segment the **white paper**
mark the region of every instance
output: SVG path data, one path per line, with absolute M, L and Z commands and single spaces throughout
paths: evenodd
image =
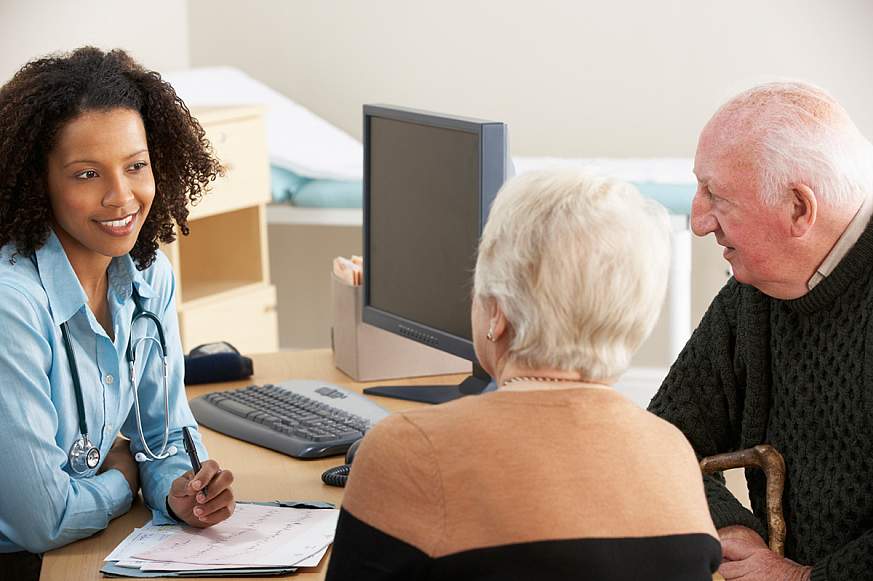
M 330 545 L 325 545 L 321 550 L 317 552 L 303 560 L 294 564 L 295 567 L 317 567 L 320 562 L 325 555 Z
M 189 571 L 212 570 L 250 568 L 260 568 L 260 566 L 247 567 L 242 565 L 213 565 L 207 566 L 195 564 L 168 562 L 146 561 L 140 561 L 140 570 L 148 572 L 154 572 L 161 571 L 165 572 L 178 571 Z
M 186 527 L 147 549 L 136 551 L 132 558 L 153 561 L 194 564 L 202 566 L 228 565 L 268 567 L 288 566 L 300 562 L 332 543 L 339 511 L 322 509 L 298 509 L 258 505 L 238 504 L 234 513 L 228 520 L 206 529 L 197 529 Z
M 150 572 L 163 571 L 167 572 L 172 571 L 193 571 L 209 569 L 224 569 L 247 568 L 247 565 L 214 565 L 208 566 L 174 562 L 136 561 L 140 570 Z M 325 545 L 324 547 L 312 555 L 299 562 L 289 564 L 289 566 L 298 567 L 316 567 L 327 552 L 329 545 Z M 255 568 L 262 567 L 261 565 L 250 565 L 249 568 Z
M 115 561 L 115 565 L 119 567 L 126 568 L 135 569 L 140 570 L 144 561 L 136 560 L 131 561 L 125 560 Z
M 137 528 L 108 555 L 104 560 L 107 561 L 137 561 L 132 557 L 135 553 L 148 550 L 157 545 L 162 541 L 183 530 L 180 525 L 156 526 L 150 522 L 142 528 Z

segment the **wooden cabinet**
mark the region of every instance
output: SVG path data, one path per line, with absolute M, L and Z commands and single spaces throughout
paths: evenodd
M 191 211 L 189 218 L 190 234 L 163 248 L 173 265 L 177 283 L 177 304 L 183 348 L 186 352 L 199 344 L 217 341 L 228 341 L 244 353 L 277 351 L 278 347 L 276 292 L 270 278 L 265 206 L 270 199 L 269 166 L 263 111 L 255 107 L 197 109 L 192 112 L 204 128 L 217 156 L 226 169 L 226 175 L 214 182 L 212 189 Z

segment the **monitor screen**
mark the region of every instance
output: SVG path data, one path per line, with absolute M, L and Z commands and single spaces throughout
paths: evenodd
M 472 282 L 479 238 L 492 200 L 503 181 L 505 172 L 505 128 L 502 124 L 400 109 L 366 106 L 365 111 L 365 290 L 364 321 L 466 358 L 473 360 L 470 314 Z
M 478 136 L 468 132 L 374 117 L 370 126 L 371 153 L 370 162 L 371 205 L 369 270 L 371 274 L 370 303 L 373 307 L 471 341 L 470 314 L 471 279 L 479 235 L 480 200 L 478 194 L 478 169 L 479 147 Z

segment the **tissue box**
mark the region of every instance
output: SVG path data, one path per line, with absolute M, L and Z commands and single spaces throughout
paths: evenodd
M 357 381 L 365 381 L 435 375 L 470 373 L 472 368 L 469 361 L 424 345 L 362 322 L 363 287 L 348 285 L 331 273 L 332 281 L 333 307 L 332 343 L 335 366 Z

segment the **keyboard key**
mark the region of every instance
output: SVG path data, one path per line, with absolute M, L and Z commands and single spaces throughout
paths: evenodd
M 337 439 L 341 440 L 358 439 L 364 436 L 361 432 L 354 430 L 348 430 L 346 431 L 336 432 L 335 435 Z
M 241 417 L 245 417 L 258 411 L 254 408 L 230 399 L 217 401 L 217 406 L 223 409 Z

